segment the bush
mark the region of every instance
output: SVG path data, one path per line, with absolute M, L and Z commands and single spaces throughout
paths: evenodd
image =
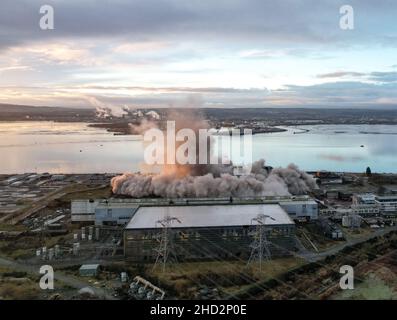
M 8 277 L 19 278 L 23 278 L 27 276 L 27 273 L 25 272 L 11 271 L 13 272 L 9 272 L 3 273 L 3 277 Z

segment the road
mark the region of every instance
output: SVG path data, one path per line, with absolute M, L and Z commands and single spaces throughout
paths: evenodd
M 67 275 L 59 271 L 58 272 L 55 267 L 54 271 L 55 275 L 55 281 L 59 281 L 67 285 L 76 289 L 76 294 L 78 290 L 83 288 L 88 287 L 93 290 L 96 296 L 108 300 L 115 300 L 111 293 L 107 290 L 93 286 L 89 283 L 71 275 Z M 0 258 L 0 266 L 5 267 L 17 271 L 25 272 L 31 275 L 35 276 L 39 276 L 39 270 L 40 266 L 30 265 L 23 264 L 16 261 L 1 257 Z
M 307 251 L 299 256 L 309 261 L 314 262 L 323 259 L 328 256 L 335 255 L 346 247 L 353 246 L 357 244 L 365 242 L 376 237 L 385 235 L 393 231 L 397 231 L 397 226 L 392 226 L 394 227 L 390 227 L 378 230 L 366 236 L 354 239 L 350 239 L 343 243 L 339 245 L 334 246 L 324 251 L 318 253 L 314 253 L 309 251 Z

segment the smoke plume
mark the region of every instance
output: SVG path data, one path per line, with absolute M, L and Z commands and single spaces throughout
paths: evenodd
M 126 105 L 116 105 L 108 103 L 103 102 L 96 98 L 91 96 L 84 97 L 91 105 L 95 107 L 96 111 L 96 117 L 102 119 L 119 118 L 124 116 L 128 116 L 134 119 L 138 120 L 147 121 L 160 120 L 160 115 L 156 111 L 152 110 L 146 111 L 148 110 L 141 110 L 130 107 Z
M 91 96 L 84 97 L 90 104 L 96 108 L 96 117 L 105 119 L 115 117 L 121 117 L 124 115 L 128 114 L 129 110 L 129 106 L 119 106 L 111 104 L 105 103 L 96 98 Z
M 237 176 L 233 174 L 233 164 L 208 164 L 182 165 L 178 164 L 164 165 L 160 174 L 143 174 L 127 173 L 114 177 L 111 181 L 112 190 L 114 194 L 125 195 L 137 198 L 146 197 L 164 197 L 169 198 L 192 197 L 246 197 L 269 196 L 284 196 L 305 194 L 317 187 L 315 180 L 305 172 L 298 169 L 297 165 L 291 164 L 286 168 L 276 168 L 270 171 L 265 166 L 265 161 L 262 159 L 252 164 L 250 173 L 247 175 Z M 174 120 L 176 131 L 183 128 L 193 129 L 196 133 L 201 129 L 208 129 L 208 122 L 204 120 L 202 114 L 193 111 L 184 115 L 172 110 L 168 115 L 168 120 Z M 132 127 L 133 130 L 142 132 L 153 127 L 163 129 L 160 122 L 149 121 L 140 123 L 141 125 Z M 208 146 L 213 145 L 208 142 Z M 207 150 L 208 155 L 211 150 Z
M 250 174 L 238 177 L 233 175 L 231 172 L 225 173 L 219 173 L 223 170 L 227 171 L 227 168 L 220 168 L 217 166 L 208 166 L 209 173 L 197 176 L 191 175 L 180 177 L 175 174 L 141 174 L 127 173 L 113 178 L 111 182 L 113 193 L 122 195 L 126 195 L 137 198 L 144 197 L 164 197 L 169 198 L 192 197 L 246 197 L 269 196 L 279 196 L 298 195 L 305 194 L 317 187 L 315 180 L 308 174 L 300 170 L 294 164 L 290 164 L 287 168 L 278 168 L 274 169 L 269 173 L 264 168 L 265 161 L 262 159 L 252 164 L 252 169 Z

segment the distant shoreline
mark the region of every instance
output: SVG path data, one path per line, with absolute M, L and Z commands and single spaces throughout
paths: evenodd
M 341 124 L 349 125 L 354 124 L 364 124 L 397 125 L 397 110 L 391 109 L 386 109 L 368 108 L 364 109 L 346 108 L 335 108 L 331 109 L 319 108 L 248 108 L 196 108 L 195 110 L 199 109 L 203 117 L 212 122 L 219 123 L 222 127 L 222 123 L 230 123 L 246 125 L 247 122 L 263 122 L 267 126 L 272 127 L 283 126 Z M 101 119 L 96 116 L 96 110 L 92 108 L 39 107 L 18 105 L 4 104 L 0 104 L 0 122 L 23 121 L 44 121 L 67 122 L 107 123 L 112 127 L 114 123 L 135 121 L 128 117 L 122 118 L 114 117 L 111 119 Z M 156 112 L 164 119 L 170 110 L 176 110 L 181 113 L 186 112 L 191 112 L 192 108 L 156 108 L 148 106 L 146 109 L 150 109 Z M 138 108 L 145 109 L 143 106 Z

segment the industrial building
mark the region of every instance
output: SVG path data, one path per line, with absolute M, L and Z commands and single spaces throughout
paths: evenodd
M 85 264 L 87 265 L 83 265 L 79 268 L 79 272 L 80 276 L 96 277 L 99 273 L 100 269 L 100 265 L 98 264 Z
M 303 200 L 305 201 L 300 200 L 296 201 L 292 200 L 290 201 L 280 201 L 279 203 L 282 208 L 289 214 L 292 219 L 303 220 L 301 219 L 310 220 L 314 220 L 318 219 L 318 211 L 319 211 L 317 202 L 313 200 Z
M 326 236 L 330 238 L 335 240 L 339 239 L 343 239 L 344 237 L 342 230 L 335 224 L 326 219 L 320 219 L 315 222 L 319 232 L 321 232 Z
M 122 224 L 126 224 L 132 216 L 136 208 L 140 205 L 151 205 L 161 203 L 160 199 L 120 199 L 112 198 L 110 199 L 79 199 L 71 201 L 71 219 L 72 223 L 90 224 L 94 223 L 98 225 L 106 224 L 111 225 Z M 128 219 L 125 217 L 128 213 Z
M 359 213 L 360 209 L 364 210 L 363 215 L 371 215 L 372 212 L 375 215 L 380 214 L 387 217 L 397 217 L 397 195 L 382 195 L 382 196 L 369 193 L 370 194 L 354 194 L 352 200 L 353 204 L 352 208 L 355 208 L 357 213 Z
M 376 196 L 374 194 L 370 193 L 365 193 L 367 194 L 354 194 L 352 198 L 352 201 L 353 205 L 364 204 L 368 205 L 372 205 L 375 204 L 375 200 Z
M 318 180 L 319 184 L 324 185 L 337 184 L 341 184 L 343 183 L 343 179 L 342 174 L 338 173 L 331 172 L 327 171 L 320 171 L 315 174 L 315 176 Z
M 329 190 L 327 191 L 326 192 L 326 198 L 331 200 L 335 200 L 339 199 L 340 193 L 340 191 L 336 190 Z
M 89 199 L 91 200 L 75 200 L 71 201 L 71 219 L 72 223 L 91 223 L 95 222 L 95 209 L 98 205 L 100 201 L 101 200 L 95 200 Z
M 95 209 L 95 225 L 126 225 L 139 207 L 139 204 L 123 203 L 115 203 L 103 202 L 99 203 Z
M 167 241 L 169 252 L 169 257 L 173 257 L 178 261 L 189 261 L 221 259 L 248 259 L 251 252 L 251 246 L 255 238 L 255 230 L 260 223 L 265 230 L 269 244 L 269 249 L 273 255 L 288 255 L 295 247 L 295 224 L 283 208 L 278 204 L 213 204 L 211 205 L 146 206 L 138 208 L 126 227 L 124 234 L 124 251 L 126 259 L 136 262 L 154 262 L 159 252 L 159 243 Z M 254 219 L 260 215 L 265 216 L 262 224 Z M 173 221 L 168 226 L 166 221 Z
M 378 205 L 376 204 L 356 204 L 358 205 L 353 205 L 351 206 L 351 210 L 352 214 L 357 214 L 363 216 L 374 216 L 379 215 L 380 211 L 380 209 Z
M 388 196 L 376 196 L 375 198 L 375 202 L 379 207 L 380 208 L 380 212 L 383 216 L 390 217 L 396 217 L 397 215 L 397 195 L 392 195 Z
M 342 217 L 342 225 L 343 227 L 358 228 L 360 227 L 363 220 L 363 219 L 360 215 L 354 214 L 349 214 L 351 215 L 346 215 Z
M 134 214 L 138 207 L 147 206 L 197 205 L 226 204 L 278 204 L 290 215 L 292 219 L 301 220 L 314 220 L 318 219 L 318 206 L 317 202 L 305 196 L 299 197 L 276 197 L 254 198 L 180 198 L 176 199 L 154 198 L 143 198 L 141 199 L 127 198 L 117 199 L 119 198 L 88 200 L 73 200 L 71 203 L 71 220 L 75 223 L 103 225 L 126 225 L 130 219 Z

